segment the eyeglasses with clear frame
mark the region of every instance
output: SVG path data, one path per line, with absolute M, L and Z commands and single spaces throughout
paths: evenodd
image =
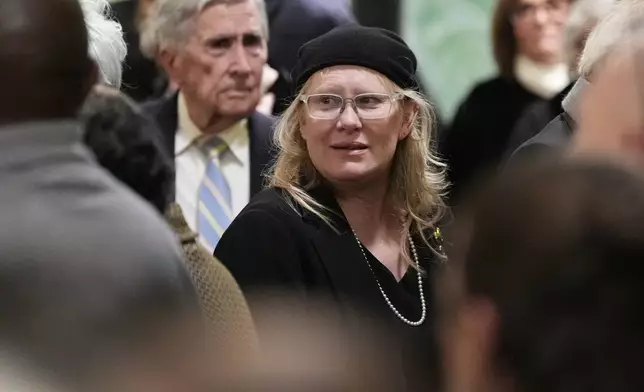
M 533 19 L 540 9 L 544 10 L 549 16 L 553 16 L 560 17 L 564 16 L 570 7 L 570 0 L 546 0 L 545 2 L 538 4 L 520 4 L 513 10 L 511 18 L 512 23 L 517 23 L 529 19 Z
M 346 108 L 347 103 L 351 103 L 353 109 L 361 119 L 380 119 L 388 117 L 391 112 L 394 102 L 403 98 L 401 93 L 391 95 L 378 93 L 364 93 L 351 98 L 347 98 L 334 94 L 322 94 L 304 95 L 299 99 L 306 105 L 308 113 L 311 118 L 325 120 L 334 120 L 340 117 Z

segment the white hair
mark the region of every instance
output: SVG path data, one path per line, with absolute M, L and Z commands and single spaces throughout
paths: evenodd
M 643 36 L 644 30 L 644 2 L 639 0 L 620 0 L 613 5 L 608 13 L 597 25 L 592 31 L 589 36 L 579 61 L 578 71 L 581 76 L 588 78 L 596 66 L 620 46 L 637 38 L 638 35 Z
M 111 9 L 107 0 L 80 0 L 88 33 L 89 53 L 90 57 L 97 63 L 100 73 L 100 82 L 116 88 L 120 88 L 122 78 L 123 62 L 127 54 L 127 46 L 124 39 L 121 25 L 115 20 L 110 18 Z
M 567 63 L 576 68 L 580 53 L 580 46 L 583 50 L 583 41 L 586 39 L 589 32 L 594 26 L 608 14 L 616 2 L 616 0 L 576 0 L 572 5 L 568 19 L 565 26 L 564 37 L 564 51 L 567 57 Z
M 179 47 L 189 35 L 193 26 L 194 28 L 193 18 L 209 6 L 220 4 L 241 2 L 250 0 L 156 0 L 151 6 L 148 16 L 141 23 L 140 40 L 141 50 L 144 55 L 153 59 L 158 50 L 170 47 Z M 262 34 L 268 40 L 268 17 L 264 0 L 253 0 L 259 12 L 262 24 Z

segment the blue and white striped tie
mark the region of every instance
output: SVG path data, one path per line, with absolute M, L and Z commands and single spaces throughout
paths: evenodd
M 214 250 L 227 227 L 230 225 L 233 217 L 231 191 L 227 181 L 215 160 L 219 156 L 226 152 L 228 147 L 224 141 L 215 137 L 204 144 L 204 149 L 208 152 L 209 160 L 204 178 L 200 187 L 198 211 L 198 231 L 203 240 Z

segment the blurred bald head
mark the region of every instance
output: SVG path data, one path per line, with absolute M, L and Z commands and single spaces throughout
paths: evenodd
M 5 86 L 0 92 L 0 124 L 55 118 L 74 117 L 96 79 L 96 67 L 88 55 L 87 33 L 81 8 L 77 0 L 1 0 L 0 5 L 0 74 L 5 82 Z

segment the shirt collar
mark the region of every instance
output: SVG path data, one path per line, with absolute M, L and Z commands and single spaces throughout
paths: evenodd
M 578 109 L 580 98 L 583 92 L 587 87 L 590 83 L 583 77 L 579 77 L 567 95 L 562 102 L 562 107 L 569 116 L 576 122 L 578 121 Z
M 188 148 L 192 146 L 204 135 L 191 119 L 189 115 L 185 99 L 183 95 L 179 92 L 178 101 L 178 133 L 179 137 L 175 140 L 175 156 L 183 154 Z M 223 131 L 217 135 L 225 142 L 229 149 L 237 159 L 242 160 L 242 156 L 243 149 L 247 148 L 249 139 L 248 132 L 248 119 L 242 119 L 229 128 Z

